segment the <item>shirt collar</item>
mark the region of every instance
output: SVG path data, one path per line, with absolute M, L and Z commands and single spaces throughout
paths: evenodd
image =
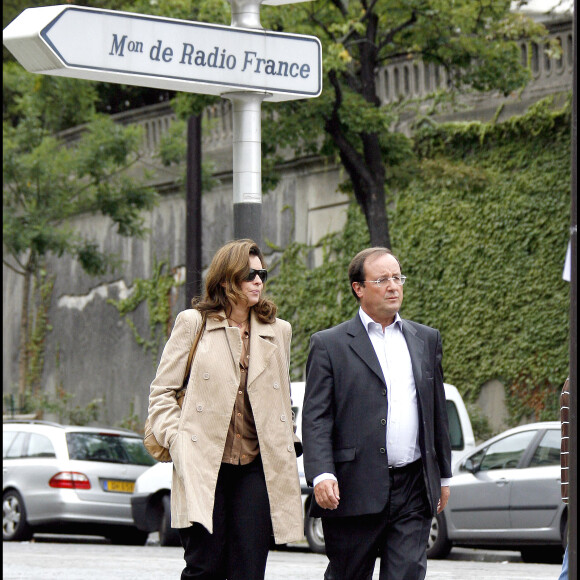
M 360 306 L 359 308 L 359 315 L 364 327 L 368 332 L 372 326 L 370 325 L 375 325 L 380 323 L 375 322 Z M 397 311 L 393 324 L 386 328 L 388 328 L 397 325 L 400 330 L 402 330 L 403 321 Z

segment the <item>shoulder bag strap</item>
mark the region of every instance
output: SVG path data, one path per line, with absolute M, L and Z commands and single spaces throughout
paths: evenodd
M 206 315 L 205 312 L 202 316 L 202 323 L 200 328 L 193 343 L 192 347 L 189 353 L 186 368 L 183 384 L 184 389 L 187 384 L 191 370 L 192 362 L 196 351 L 198 346 L 206 324 Z

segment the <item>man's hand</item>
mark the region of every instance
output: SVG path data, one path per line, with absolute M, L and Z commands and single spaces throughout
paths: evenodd
M 317 484 L 314 489 L 314 493 L 316 501 L 320 507 L 333 510 L 337 508 L 340 500 L 339 489 L 338 482 L 331 479 L 326 479 Z
M 449 486 L 442 486 L 441 489 L 441 495 L 438 503 L 437 510 L 437 514 L 441 513 L 446 506 L 447 505 L 450 494 L 450 490 Z

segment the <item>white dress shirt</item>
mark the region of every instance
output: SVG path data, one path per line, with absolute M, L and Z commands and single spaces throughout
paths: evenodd
M 382 369 L 387 389 L 388 406 L 387 417 L 386 447 L 389 466 L 400 467 L 412 463 L 421 457 L 418 439 L 418 418 L 417 397 L 410 356 L 405 338 L 402 331 L 402 320 L 397 312 L 394 322 L 383 331 L 381 324 L 375 322 L 365 313 L 363 309 L 359 307 L 359 315 L 368 334 Z

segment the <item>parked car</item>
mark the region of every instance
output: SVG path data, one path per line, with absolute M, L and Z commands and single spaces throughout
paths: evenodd
M 475 441 L 471 422 L 463 400 L 459 392 L 455 386 L 448 384 L 444 384 L 452 450 L 452 465 L 456 464 L 464 454 L 475 447 Z M 302 458 L 298 458 L 299 473 L 303 495 L 305 530 L 305 536 L 312 551 L 318 553 L 325 553 L 325 548 L 323 531 L 320 518 L 313 518 L 309 516 L 309 510 L 312 499 L 312 488 L 308 487 L 305 479 Z M 300 412 L 302 408 L 305 383 L 292 383 L 292 396 L 295 414 L 297 415 L 298 434 L 301 438 L 301 422 Z M 436 534 L 438 526 L 437 518 L 434 517 L 430 537 L 430 544 Z
M 36 532 L 65 533 L 105 536 L 115 544 L 144 545 L 149 535 L 135 527 L 131 513 L 130 499 L 137 477 L 155 463 L 144 447 L 141 436 L 132 431 L 103 427 L 64 426 L 60 424 L 36 420 L 25 421 L 9 420 L 3 422 L 3 541 L 28 541 Z
M 508 430 L 484 442 L 460 461 L 454 471 L 448 505 L 438 518 L 438 528 L 432 539 L 428 553 L 429 558 L 445 558 L 454 545 L 480 548 L 520 550 L 525 562 L 561 562 L 567 535 L 567 506 L 561 501 L 560 460 L 561 432 L 560 421 L 528 424 Z

